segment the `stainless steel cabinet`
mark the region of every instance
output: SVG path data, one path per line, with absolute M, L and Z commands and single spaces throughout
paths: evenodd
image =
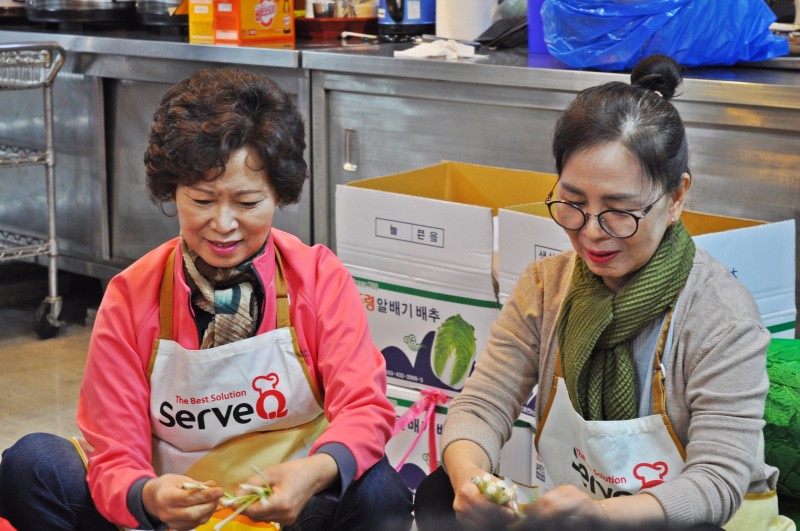
M 513 87 L 348 75 L 314 72 L 312 77 L 314 153 L 315 240 L 335 245 L 334 206 L 336 185 L 366 178 L 414 169 L 447 160 L 521 169 L 552 172 L 554 167 L 550 149 L 550 131 L 571 94 L 565 91 L 544 91 Z

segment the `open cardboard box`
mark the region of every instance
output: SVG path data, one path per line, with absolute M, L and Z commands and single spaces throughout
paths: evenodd
M 457 394 L 489 337 L 489 330 L 499 311 L 493 264 L 495 244 L 494 217 L 500 207 L 544 199 L 555 182 L 555 175 L 452 162 L 443 163 L 412 171 L 339 185 L 336 190 L 336 228 L 337 254 L 355 279 L 367 311 L 372 339 L 386 357 L 388 382 L 404 387 L 441 389 L 450 396 Z

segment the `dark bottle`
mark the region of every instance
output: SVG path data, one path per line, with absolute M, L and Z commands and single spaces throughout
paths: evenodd
M 382 41 L 393 42 L 399 42 L 410 41 L 413 37 L 425 34 L 435 34 L 435 0 L 380 0 L 378 12 L 378 36 Z

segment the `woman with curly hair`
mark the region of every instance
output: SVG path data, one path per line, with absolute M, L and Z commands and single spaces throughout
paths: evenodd
M 290 96 L 265 77 L 236 69 L 198 71 L 167 90 L 155 111 L 144 158 L 148 192 L 159 205 L 174 204 L 181 234 L 142 257 L 109 282 L 94 324 L 76 418 L 83 437 L 74 443 L 48 434 L 27 435 L 4 453 L 0 468 L 0 513 L 21 531 L 39 530 L 188 529 L 210 530 L 233 515 L 239 504 L 225 506 L 223 497 L 269 492 L 232 521 L 231 529 L 266 529 L 273 522 L 313 530 L 409 530 L 411 522 L 411 493 L 383 455 L 396 415 L 385 395 L 386 384 L 384 359 L 371 340 L 360 296 L 347 270 L 330 250 L 320 245 L 309 247 L 293 236 L 271 227 L 280 207 L 298 202 L 308 171 L 303 155 L 306 144 L 303 121 Z

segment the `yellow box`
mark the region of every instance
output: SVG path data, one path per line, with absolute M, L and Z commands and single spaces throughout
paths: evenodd
M 214 37 L 216 43 L 229 44 L 243 44 L 270 41 L 279 41 L 294 40 L 295 36 L 294 5 L 294 0 L 214 0 Z
M 214 44 L 214 9 L 213 0 L 188 0 L 189 30 L 189 42 L 201 44 Z

